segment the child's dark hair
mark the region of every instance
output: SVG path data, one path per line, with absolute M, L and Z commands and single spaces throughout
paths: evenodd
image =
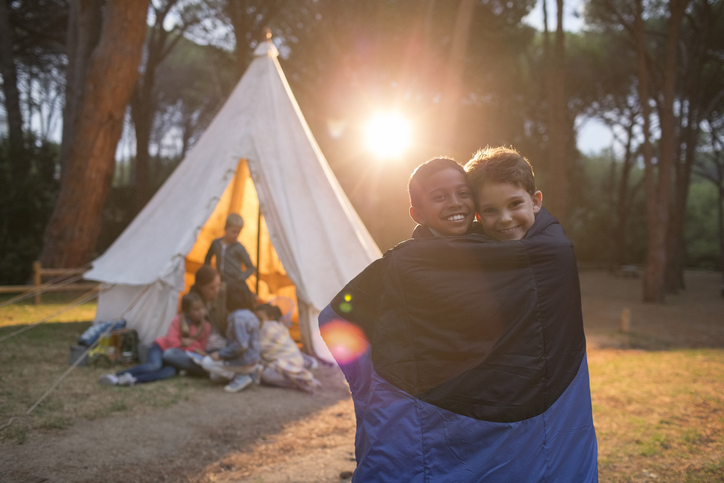
M 276 321 L 280 320 L 283 315 L 279 307 L 266 303 L 256 306 L 255 310 L 263 313 L 271 320 L 276 320 Z
M 219 272 L 209 264 L 204 264 L 196 271 L 195 276 L 195 285 L 198 287 L 204 286 L 214 281 L 217 276 L 219 276 Z
M 445 157 L 439 157 L 431 159 L 420 165 L 414 170 L 410 177 L 408 184 L 408 190 L 411 206 L 419 207 L 421 201 L 420 184 L 436 173 L 445 169 L 451 168 L 456 170 L 466 177 L 465 169 L 458 163 L 454 159 Z
M 181 302 L 181 306 L 182 312 L 187 313 L 190 309 L 193 304 L 198 303 L 204 304 L 204 301 L 200 294 L 196 292 L 189 292 L 182 297 Z
M 500 183 L 509 183 L 524 189 L 532 196 L 536 190 L 534 173 L 532 167 L 526 158 L 521 155 L 513 148 L 489 146 L 477 151 L 465 166 L 469 182 L 475 193 L 487 182 Z
M 226 294 L 226 307 L 229 312 L 242 309 L 253 310 L 256 303 L 256 297 L 249 289 L 245 282 L 239 281 L 234 281 L 227 283 Z

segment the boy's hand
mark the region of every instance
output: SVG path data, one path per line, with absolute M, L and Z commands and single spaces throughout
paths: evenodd
M 203 349 L 196 347 L 193 352 L 202 356 L 205 356 L 206 354 L 206 353 Z
M 185 347 L 192 345 L 194 343 L 195 339 L 191 337 L 183 337 L 181 340 L 181 344 L 184 348 Z
M 219 359 L 219 357 L 218 352 L 214 352 L 209 355 L 210 356 L 212 360 L 218 361 Z

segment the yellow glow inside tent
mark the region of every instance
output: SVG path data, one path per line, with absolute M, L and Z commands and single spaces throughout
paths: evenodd
M 239 213 L 244 220 L 244 225 L 238 239 L 248 252 L 252 261 L 258 268 L 260 276 L 257 293 L 257 277 L 255 273 L 246 282 L 252 292 L 256 293 L 261 302 L 270 301 L 277 297 L 286 297 L 296 302 L 296 291 L 283 266 L 272 244 L 265 220 L 259 213 L 259 203 L 257 193 L 250 175 L 246 160 L 242 159 L 238 164 L 234 177 L 229 183 L 211 215 L 198 234 L 195 244 L 185 259 L 185 275 L 186 293 L 194 281 L 194 274 L 203 263 L 207 252 L 213 240 L 223 236 L 226 218 L 231 213 Z M 300 340 L 297 323 L 298 319 L 296 309 L 293 317 L 294 325 L 290 331 L 295 340 Z

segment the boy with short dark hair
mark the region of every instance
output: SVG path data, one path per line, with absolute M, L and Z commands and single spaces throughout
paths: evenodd
M 475 212 L 475 207 L 472 193 L 468 185 L 466 174 L 462 166 L 452 159 L 443 157 L 432 159 L 421 165 L 412 173 L 408 185 L 408 189 L 410 200 L 410 215 L 419 225 L 427 227 L 435 236 L 450 236 L 466 234 L 472 224 Z
M 212 241 L 204 261 L 205 264 L 211 264 L 212 258 L 215 257 L 215 264 L 217 269 L 221 276 L 222 281 L 228 283 L 233 281 L 244 282 L 256 269 L 253 264 L 247 251 L 242 244 L 238 241 L 238 237 L 244 225 L 243 217 L 235 213 L 232 213 L 227 216 L 223 236 Z
M 555 218 L 541 207 L 542 195 L 516 177 L 522 171 L 502 163 L 503 176 L 485 176 L 471 185 L 481 204 L 481 225 L 488 236 L 468 232 L 459 225 L 471 226 L 465 212 L 464 190 L 456 190 L 455 165 L 440 170 L 421 167 L 419 179 L 413 174 L 410 185 L 411 213 L 418 224 L 411 239 L 396 246 L 350 282 L 319 315 L 320 330 L 349 382 L 357 420 L 355 481 L 597 481 L 596 440 L 593 425 L 577 269 L 572 247 Z M 348 347 L 334 347 L 345 337 L 363 350 L 352 354 Z M 361 328 L 367 346 L 358 341 Z

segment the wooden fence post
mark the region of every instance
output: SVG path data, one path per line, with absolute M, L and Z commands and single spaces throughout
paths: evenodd
M 35 290 L 34 301 L 35 305 L 38 305 L 42 303 L 42 296 L 39 288 L 42 283 L 41 270 L 41 265 L 39 261 L 33 261 L 33 269 L 34 275 L 33 277 Z

